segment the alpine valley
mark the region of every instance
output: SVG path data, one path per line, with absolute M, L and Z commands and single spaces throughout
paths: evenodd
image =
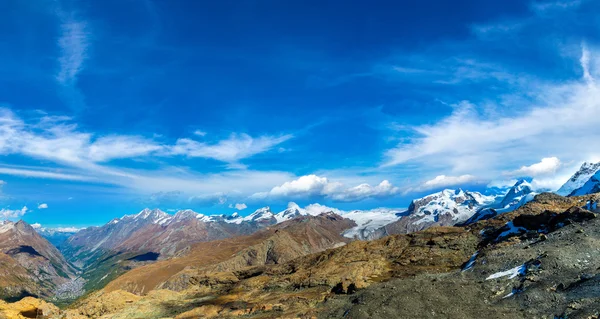
M 600 283 L 600 219 L 596 218 L 600 187 L 600 164 L 585 163 L 557 192 L 538 192 L 525 180 L 518 180 L 513 186 L 493 195 L 458 189 L 447 189 L 413 200 L 407 209 L 342 210 L 314 204 L 303 207 L 291 202 L 284 211 L 273 211 L 267 206 L 247 215 L 205 215 L 187 209 L 170 214 L 157 209 L 144 209 L 138 213 L 114 219 L 99 227 L 50 229 L 22 222 L 5 221 L 0 224 L 0 298 L 0 318 L 328 318 L 480 318 L 482 314 L 489 318 L 598 318 L 600 301 L 597 287 Z

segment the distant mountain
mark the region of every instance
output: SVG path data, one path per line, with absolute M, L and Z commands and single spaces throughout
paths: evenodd
M 39 224 L 32 224 L 31 226 L 44 238 L 48 240 L 51 244 L 60 249 L 60 247 L 68 238 L 76 233 L 81 229 L 73 227 L 61 227 L 53 228 L 43 227 Z
M 460 189 L 455 190 L 449 189 L 444 190 L 412 201 L 408 209 L 400 214 L 402 218 L 383 227 L 385 234 L 396 234 L 413 232 L 425 229 L 434 226 L 451 226 L 465 222 L 481 209 L 490 205 L 495 202 L 496 196 L 486 196 L 476 192 L 464 191 Z
M 146 265 L 130 271 L 111 282 L 103 291 L 125 290 L 135 293 L 144 293 L 157 288 L 164 289 L 181 290 L 186 288 L 206 271 L 230 272 L 240 271 L 251 266 L 272 265 L 284 263 L 299 257 L 337 247 L 343 246 L 351 240 L 341 235 L 346 230 L 355 226 L 355 223 L 334 213 L 323 213 L 315 216 L 299 213 L 296 217 L 258 231 L 251 235 L 234 237 L 229 239 L 198 243 L 191 246 L 189 250 L 177 258 L 163 260 L 153 264 Z M 281 217 L 295 210 L 302 213 L 303 209 L 290 205 L 292 209 L 275 215 Z M 263 216 L 269 216 L 268 210 L 264 209 L 259 212 Z
M 22 296 L 27 295 L 52 296 L 63 285 L 68 284 L 75 276 L 76 270 L 68 263 L 60 252 L 49 242 L 37 233 L 33 227 L 23 221 L 15 222 L 5 221 L 0 223 L 0 263 L 3 269 L 11 269 L 9 273 L 0 271 L 0 297 L 9 299 L 11 295 Z
M 532 190 L 531 184 L 522 179 L 515 183 L 503 197 L 499 197 L 501 200 L 479 210 L 463 224 L 470 224 L 480 220 L 492 218 L 500 214 L 501 214 L 513 211 L 522 206 L 533 199 L 537 193 Z
M 592 163 L 584 162 L 580 168 L 556 193 L 562 196 L 575 196 L 587 194 L 600 191 L 600 187 L 598 186 L 599 176 L 595 176 L 600 170 L 600 163 Z
M 72 235 L 60 247 L 68 260 L 82 267 L 89 266 L 102 256 L 108 253 L 122 252 L 137 253 L 154 252 L 159 254 L 161 258 L 175 255 L 179 251 L 194 243 L 250 234 L 260 229 L 299 217 L 310 215 L 314 216 L 327 212 L 334 212 L 354 221 L 358 224 L 345 233 L 345 237 L 364 239 L 369 238 L 369 233 L 374 231 L 386 224 L 398 220 L 399 210 L 385 209 L 380 209 L 365 211 L 358 210 L 347 212 L 316 204 L 303 208 L 294 203 L 290 203 L 286 209 L 278 213 L 273 213 L 269 207 L 260 208 L 251 214 L 243 217 L 237 214 L 229 216 L 223 215 L 206 215 L 197 213 L 191 210 L 178 211 L 174 216 L 157 209 L 145 209 L 134 215 L 126 215 L 121 218 L 117 218 L 102 226 L 86 228 Z

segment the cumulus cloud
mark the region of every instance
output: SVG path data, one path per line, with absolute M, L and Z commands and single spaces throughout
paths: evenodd
M 386 180 L 375 186 L 365 183 L 349 188 L 345 187 L 343 183 L 331 181 L 325 177 L 312 174 L 303 176 L 291 181 L 286 182 L 281 185 L 273 187 L 269 192 L 254 193 L 251 197 L 253 199 L 280 198 L 313 198 L 317 197 L 330 198 L 336 201 L 345 202 L 361 201 L 365 199 L 390 197 L 399 193 L 399 189 Z
M 17 219 L 21 217 L 27 213 L 28 209 L 25 205 L 23 208 L 14 210 L 7 208 L 0 209 L 0 219 L 6 220 L 9 219 Z
M 234 208 L 238 210 L 243 210 L 247 208 L 247 205 L 244 203 L 238 203 L 234 204 L 231 204 L 230 203 L 229 208 Z
M 38 205 L 38 209 L 47 209 L 48 207 L 49 206 L 45 203 L 42 203 Z
M 558 169 L 561 165 L 561 161 L 556 157 L 550 157 L 544 158 L 539 162 L 528 166 L 523 166 L 519 169 L 508 173 L 507 175 L 516 176 L 523 176 L 534 177 L 542 175 L 554 174 Z

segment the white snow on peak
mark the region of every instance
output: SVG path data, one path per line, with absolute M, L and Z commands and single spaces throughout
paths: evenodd
M 274 216 L 277 221 L 277 223 L 279 223 L 295 218 L 295 217 L 308 215 L 307 211 L 299 207 L 296 203 L 292 202 L 291 201 L 288 205 L 287 209 L 275 215 Z
M 513 211 L 533 200 L 538 193 L 532 191 L 531 184 L 524 180 L 518 180 L 506 193 L 503 197 L 499 196 L 500 200 L 480 208 L 467 222 L 468 224 L 484 219 L 488 219 L 504 213 Z
M 455 190 L 448 189 L 417 199 L 413 200 L 408 211 L 404 214 L 414 216 L 422 216 L 416 223 L 417 224 L 428 222 L 432 223 L 437 221 L 438 216 L 444 214 L 450 214 L 454 223 L 460 223 L 466 221 L 477 212 L 477 210 L 494 202 L 496 197 L 494 196 L 488 196 L 475 192 L 464 191 L 460 189 Z
M 500 210 L 503 212 L 513 211 L 523 205 L 527 202 L 533 199 L 533 198 L 537 193 L 533 192 L 531 184 L 524 180 L 519 180 L 507 193 L 504 197 L 499 206 Z
M 579 194 L 582 191 L 578 191 L 578 189 L 582 188 L 596 173 L 600 171 L 600 163 L 591 163 L 585 162 L 575 174 L 564 184 L 561 187 L 556 193 L 562 196 L 568 196 L 575 192 Z

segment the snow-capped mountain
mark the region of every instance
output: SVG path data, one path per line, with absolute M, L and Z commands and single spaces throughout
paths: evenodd
M 568 196 L 583 195 L 598 191 L 600 191 L 600 187 L 598 187 L 598 180 L 600 180 L 600 176 L 595 176 L 600 170 L 600 163 L 592 163 L 584 162 L 580 168 L 556 193 L 562 196 Z M 594 181 L 590 181 L 593 176 L 594 177 Z
M 36 223 L 31 225 L 36 231 L 40 235 L 47 240 L 56 247 L 60 247 L 64 241 L 76 233 L 81 230 L 81 228 L 71 227 L 56 227 L 54 228 L 44 227 L 41 225 Z
M 239 224 L 249 221 L 259 221 L 268 222 L 272 224 L 281 223 L 300 216 L 317 216 L 323 213 L 334 213 L 351 220 L 357 224 L 356 226 L 343 232 L 343 235 L 348 238 L 369 239 L 381 237 L 374 235 L 380 228 L 399 219 L 402 209 L 396 209 L 380 208 L 369 210 L 359 210 L 345 211 L 318 204 L 312 204 L 302 208 L 294 202 L 290 202 L 285 210 L 275 214 L 272 213 L 269 207 L 264 207 L 245 217 L 236 216 L 225 220 L 226 222 Z
M 262 228 L 281 223 L 298 217 L 310 215 L 315 216 L 325 213 L 334 213 L 353 221 L 358 225 L 350 229 L 344 230 L 343 235 L 348 238 L 368 239 L 382 237 L 374 234 L 385 225 L 398 220 L 402 210 L 383 208 L 365 211 L 356 210 L 352 211 L 344 211 L 317 204 L 313 204 L 303 208 L 294 203 L 289 203 L 287 209 L 274 214 L 269 207 L 263 207 L 246 216 L 235 215 L 204 215 L 188 209 L 179 211 L 173 215 L 164 212 L 158 209 L 145 209 L 136 214 L 114 219 L 103 226 L 86 228 L 69 237 L 63 244 L 63 251 L 69 260 L 83 262 L 80 266 L 88 265 L 104 254 L 111 251 L 128 252 L 157 252 L 164 256 L 170 256 L 193 243 L 227 238 L 242 235 L 248 235 Z
M 495 197 L 483 195 L 477 192 L 464 191 L 460 189 L 456 190 L 447 189 L 442 191 L 419 199 L 413 200 L 406 214 L 406 215 L 419 218 L 413 223 L 418 224 L 436 223 L 441 219 L 445 219 L 454 224 L 465 221 L 469 218 L 480 208 L 495 202 Z
M 480 193 L 461 190 L 444 189 L 444 190 L 412 201 L 408 209 L 400 214 L 402 216 L 399 220 L 384 227 L 387 234 L 406 233 L 417 231 L 433 226 L 449 226 L 459 224 L 465 222 L 481 209 L 490 205 L 495 202 L 497 196 L 487 196 Z
M 500 197 L 502 199 L 493 203 L 487 207 L 483 207 L 465 222 L 466 225 L 477 221 L 491 218 L 503 213 L 513 211 L 522 206 L 533 199 L 537 193 L 532 190 L 531 184 L 522 179 L 515 183 L 504 196 Z

